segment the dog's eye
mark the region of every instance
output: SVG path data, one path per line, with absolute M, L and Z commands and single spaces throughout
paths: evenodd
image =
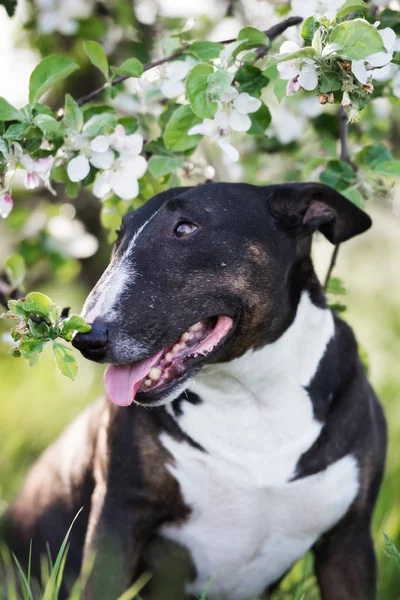
M 180 238 L 186 237 L 190 235 L 199 228 L 195 225 L 191 223 L 185 222 L 181 222 L 175 227 L 174 232 L 175 237 Z

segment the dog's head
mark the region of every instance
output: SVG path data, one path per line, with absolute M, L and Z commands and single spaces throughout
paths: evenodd
M 309 257 L 312 233 L 318 229 L 334 244 L 340 243 L 368 229 L 372 222 L 366 214 L 337 192 L 326 186 L 314 183 L 288 184 L 260 187 L 244 184 L 216 183 L 169 190 L 156 196 L 140 209 L 125 216 L 109 266 L 87 299 L 83 311 L 84 318 L 93 325 L 91 332 L 77 335 L 73 342 L 87 358 L 110 364 L 104 377 L 109 398 L 117 404 L 130 405 L 135 399 L 144 404 L 159 404 L 173 398 L 204 364 L 231 360 L 240 356 L 250 349 L 275 341 L 293 321 L 301 291 L 308 288 L 323 303 L 323 295 L 316 281 Z

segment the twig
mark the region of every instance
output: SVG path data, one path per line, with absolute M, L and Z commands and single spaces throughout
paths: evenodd
M 356 164 L 351 160 L 348 145 L 348 118 L 345 110 L 341 104 L 339 111 L 340 127 L 340 159 L 345 162 L 356 172 L 358 168 Z M 340 248 L 340 244 L 337 244 L 334 249 L 331 258 L 325 280 L 324 286 L 325 292 L 327 289 L 328 283 L 337 261 L 338 254 Z
M 301 17 L 291 17 L 273 26 L 264 32 L 270 40 L 273 40 L 284 32 L 288 28 L 303 22 Z M 81 106 L 92 100 L 102 93 L 108 88 L 117 85 L 130 78 L 127 74 L 116 78 L 77 100 L 78 105 Z M 185 44 L 181 49 L 168 56 L 144 65 L 143 70 L 145 72 L 168 62 L 183 55 L 190 46 L 190 44 Z M 258 49 L 258 53 L 259 57 L 264 56 L 268 50 L 268 47 Z M 219 43 L 223 44 L 228 44 L 236 41 L 237 37 L 232 39 L 224 40 Z M 59 115 L 59 119 L 63 119 L 63 114 Z

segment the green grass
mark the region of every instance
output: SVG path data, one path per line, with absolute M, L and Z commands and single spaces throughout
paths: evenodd
M 399 364 L 400 350 L 400 280 L 399 276 L 400 252 L 398 225 L 391 214 L 380 211 L 375 214 L 375 229 L 367 235 L 353 241 L 341 249 L 337 272 L 349 286 L 347 321 L 354 327 L 359 340 L 368 353 L 371 365 L 371 380 L 384 406 L 389 428 L 389 450 L 385 478 L 375 513 L 373 530 L 379 565 L 379 600 L 397 600 L 400 596 L 400 571 L 395 560 L 388 557 L 384 550 L 385 545 L 384 532 L 388 535 L 396 547 L 400 548 L 400 372 Z M 80 371 L 75 382 L 71 382 L 57 373 L 49 351 L 35 368 L 31 369 L 21 361 L 9 357 L 6 348 L 0 344 L 1 384 L 0 435 L 0 509 L 5 508 L 19 490 L 28 468 L 35 459 L 82 408 L 102 393 L 102 368 L 83 360 L 79 360 Z M 318 596 L 311 571 L 311 560 L 309 555 L 294 567 L 273 600 L 317 600 Z M 78 311 L 84 296 L 84 290 L 60 286 L 55 289 L 46 290 L 55 301 L 63 305 L 71 305 L 74 311 Z M 323 264 L 322 273 L 327 261 L 327 244 L 318 242 L 315 248 L 317 263 Z M 9 600 L 13 600 L 11 596 L 4 596 Z

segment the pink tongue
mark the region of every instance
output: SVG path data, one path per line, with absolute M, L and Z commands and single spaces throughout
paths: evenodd
M 162 351 L 147 359 L 128 365 L 109 365 L 106 370 L 104 376 L 104 382 L 108 398 L 114 403 L 121 406 L 128 406 L 132 403 L 141 384 L 148 374 L 153 365 L 158 361 L 162 354 Z

